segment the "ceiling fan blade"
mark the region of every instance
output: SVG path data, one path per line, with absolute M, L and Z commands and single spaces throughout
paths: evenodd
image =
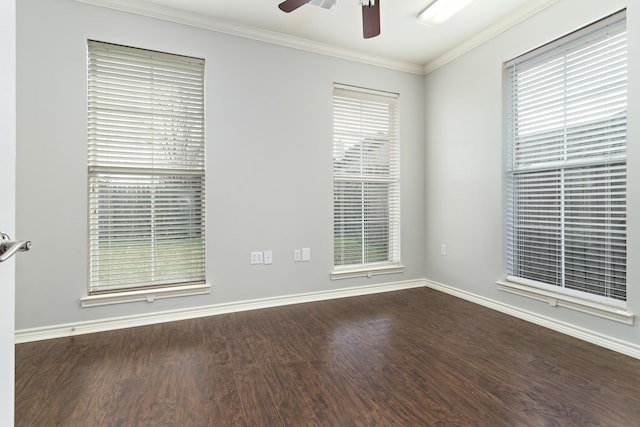
M 375 4 L 371 6 L 366 5 L 362 6 L 363 30 L 363 35 L 365 39 L 374 37 L 380 34 L 380 0 L 375 0 Z
M 309 3 L 310 0 L 285 0 L 284 2 L 280 3 L 278 7 L 283 11 L 287 13 L 291 12 L 296 9 L 304 5 L 305 4 Z

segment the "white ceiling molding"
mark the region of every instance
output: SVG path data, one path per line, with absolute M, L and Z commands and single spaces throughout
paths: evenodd
M 540 0 L 532 1 L 526 8 L 522 8 L 504 18 L 495 24 L 441 56 L 425 64 L 421 64 L 366 54 L 353 50 L 337 47 L 329 44 L 317 42 L 280 33 L 247 26 L 159 5 L 141 0 L 74 0 L 79 2 L 181 24 L 222 33 L 297 49 L 367 64 L 415 74 L 425 75 L 433 71 L 531 17 L 552 5 L 560 0 Z
M 424 65 L 422 73 L 425 75 L 443 66 L 473 49 L 497 36 L 540 12 L 559 1 L 560 0 L 539 0 L 531 2 L 528 7 L 520 9 L 514 13 L 507 16 L 503 19 L 447 53 Z
M 423 74 L 422 64 L 396 60 L 367 54 L 326 44 L 288 35 L 247 26 L 162 6 L 138 0 L 75 0 L 79 2 L 125 12 L 163 20 L 222 33 L 311 52 L 386 68 L 416 74 Z

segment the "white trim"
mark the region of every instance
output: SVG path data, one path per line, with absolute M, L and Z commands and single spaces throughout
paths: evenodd
M 223 314 L 311 302 L 366 295 L 421 287 L 425 286 L 424 280 L 417 280 L 405 281 L 309 293 L 220 304 L 146 314 L 98 320 L 78 322 L 52 326 L 19 330 L 15 332 L 15 340 L 16 344 L 77 335 L 121 329 L 210 316 Z
M 507 277 L 507 279 L 496 282 L 498 289 L 504 291 L 538 300 L 546 302 L 552 306 L 559 306 L 568 308 L 627 324 L 633 325 L 634 319 L 634 315 L 626 310 L 626 302 L 588 294 L 582 297 L 580 292 L 569 289 L 562 289 L 558 290 L 550 289 L 537 285 L 530 285 L 525 278 L 520 281 Z
M 610 337 L 513 306 L 426 279 L 413 280 L 319 292 L 212 305 L 200 307 L 124 317 L 72 323 L 46 327 L 19 330 L 15 332 L 15 344 L 128 328 L 217 315 L 222 314 L 310 302 L 373 294 L 422 287 L 427 287 L 547 328 L 640 360 L 640 345 Z
M 374 89 L 358 86 L 334 82 L 333 85 L 334 89 L 338 89 L 342 91 L 348 91 L 357 92 L 365 94 L 372 95 L 380 97 L 380 96 L 398 99 L 399 97 L 399 93 Z
M 362 277 L 366 277 L 370 278 L 373 276 L 378 275 L 400 273 L 404 272 L 404 265 L 396 264 L 390 264 L 392 265 L 372 266 L 366 266 L 341 268 L 337 267 L 331 272 L 330 276 L 332 280 Z
M 396 60 L 379 56 L 364 54 L 359 51 L 341 48 L 327 44 L 260 29 L 174 9 L 138 0 L 74 0 L 78 2 L 163 20 L 222 33 L 297 49 L 381 67 L 416 74 L 425 75 L 450 62 L 556 3 L 559 0 L 541 0 L 533 1 L 524 9 L 520 9 L 444 54 L 425 64 Z
M 79 2 L 115 10 L 144 16 L 240 37 L 325 55 L 415 74 L 422 74 L 422 65 L 407 61 L 396 60 L 374 55 L 364 54 L 358 51 L 337 47 L 329 44 L 317 42 L 280 33 L 256 28 L 214 18 L 196 14 L 137 0 L 74 0 Z
M 468 52 L 494 38 L 515 26 L 530 18 L 559 1 L 560 0 L 540 0 L 531 2 L 523 8 L 507 16 L 493 25 L 486 29 L 452 49 L 445 54 L 427 63 L 423 67 L 422 74 L 428 74 L 443 66 Z
M 544 316 L 510 305 L 449 286 L 429 280 L 425 280 L 425 286 L 460 298 L 480 305 L 512 316 L 585 341 L 626 355 L 640 360 L 640 345 L 626 341 L 617 339 L 580 327 Z
M 117 292 L 100 294 L 81 297 L 80 301 L 83 308 L 107 305 L 143 301 L 150 303 L 157 299 L 208 294 L 210 293 L 210 284 L 191 285 L 166 287 L 160 287 L 152 289 L 145 289 L 122 292 Z

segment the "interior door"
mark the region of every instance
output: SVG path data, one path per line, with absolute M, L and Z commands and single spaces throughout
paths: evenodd
M 1 0 L 0 5 L 0 43 L 2 54 L 0 65 L 0 229 L 15 239 L 15 161 L 16 139 L 16 25 L 16 0 Z M 0 264 L 0 426 L 14 426 L 14 344 L 15 312 L 15 260 L 11 259 Z

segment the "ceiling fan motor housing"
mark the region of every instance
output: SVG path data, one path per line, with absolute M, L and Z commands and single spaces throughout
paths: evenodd
M 362 10 L 363 37 L 367 39 L 375 37 L 380 34 L 380 1 L 372 0 L 359 0 Z M 279 9 L 286 13 L 290 13 L 306 4 L 311 4 L 322 7 L 329 10 L 336 2 L 336 0 L 285 0 L 278 5 Z

